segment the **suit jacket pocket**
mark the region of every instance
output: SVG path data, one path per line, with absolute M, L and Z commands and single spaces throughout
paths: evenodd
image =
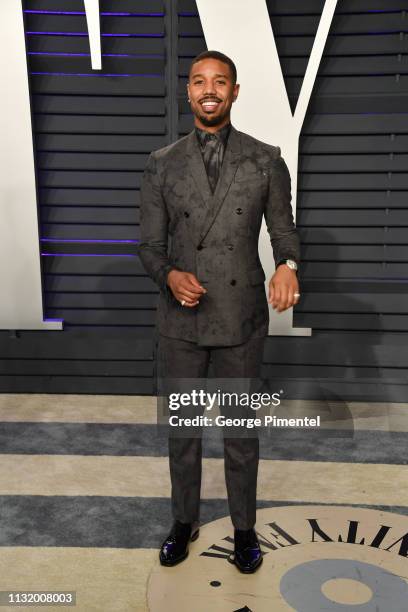
M 254 285 L 262 283 L 265 281 L 265 274 L 263 270 L 263 268 L 259 268 L 251 270 L 250 270 L 248 274 L 249 276 L 249 280 L 251 285 Z

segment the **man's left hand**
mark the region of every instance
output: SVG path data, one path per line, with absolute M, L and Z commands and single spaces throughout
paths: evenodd
M 272 304 L 273 308 L 277 310 L 277 312 L 281 312 L 289 308 L 298 303 L 299 297 L 294 295 L 295 293 L 299 293 L 299 285 L 296 272 L 290 268 L 285 264 L 281 264 L 276 270 L 269 283 L 269 293 L 268 302 Z

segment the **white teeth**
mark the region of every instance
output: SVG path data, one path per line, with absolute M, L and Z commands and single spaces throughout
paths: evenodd
M 204 110 L 212 110 L 216 108 L 217 104 L 218 103 L 203 103 L 202 106 Z

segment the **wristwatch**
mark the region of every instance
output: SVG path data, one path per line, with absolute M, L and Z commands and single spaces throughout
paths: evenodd
M 276 266 L 276 269 L 279 265 L 284 264 L 286 264 L 289 268 L 296 271 L 298 270 L 298 267 L 297 262 L 291 259 L 282 259 L 284 260 L 280 260 Z

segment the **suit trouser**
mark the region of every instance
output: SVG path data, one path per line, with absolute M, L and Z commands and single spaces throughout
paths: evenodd
M 157 359 L 159 375 L 169 378 L 206 378 L 208 373 L 210 357 L 213 365 L 214 376 L 218 379 L 239 378 L 247 379 L 260 377 L 265 337 L 252 337 L 244 343 L 233 346 L 199 346 L 195 343 L 163 336 L 159 334 Z M 224 437 L 224 468 L 230 514 L 233 525 L 236 529 L 246 530 L 252 528 L 256 521 L 256 496 L 259 455 L 259 441 L 257 435 L 253 437 Z M 172 489 L 171 496 L 173 518 L 185 523 L 199 522 L 202 466 L 202 437 L 188 437 L 174 438 L 170 436 L 168 441 L 169 445 L 169 463 Z

